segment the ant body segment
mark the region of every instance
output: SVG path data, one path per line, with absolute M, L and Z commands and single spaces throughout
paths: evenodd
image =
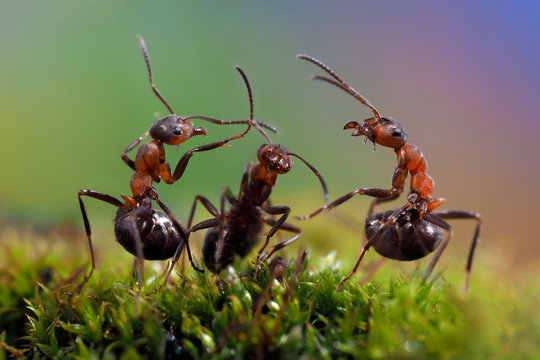
M 293 164 L 293 156 L 299 159 L 310 168 L 313 173 L 320 179 L 326 201 L 328 197 L 326 184 L 317 170 L 308 162 L 298 155 L 291 152 L 283 145 L 274 145 L 268 136 L 253 118 L 253 106 L 252 95 L 248 80 L 244 77 L 249 94 L 251 107 L 250 118 L 254 126 L 265 138 L 268 142 L 260 147 L 257 153 L 258 162 L 254 165 L 248 163 L 243 173 L 238 196 L 234 195 L 228 186 L 224 188 L 221 197 L 221 207 L 219 211 L 206 197 L 199 195 L 195 197 L 188 222 L 189 233 L 204 229 L 208 229 L 206 233 L 202 252 L 205 263 L 212 273 L 217 273 L 233 262 L 235 255 L 243 257 L 249 253 L 258 240 L 264 224 L 270 225 L 271 229 L 265 234 L 265 241 L 258 251 L 256 261 L 257 274 L 262 263 L 277 251 L 290 244 L 300 237 L 302 230 L 286 221 L 290 213 L 290 206 L 274 206 L 270 204 L 269 199 L 273 188 L 276 184 L 278 175 L 289 172 Z M 267 254 L 263 256 L 264 251 L 268 245 L 273 235 L 280 229 L 295 233 L 292 237 L 280 242 Z M 215 217 L 191 226 L 198 201 Z M 276 220 L 265 216 L 265 214 L 281 216 Z M 225 207 L 226 200 L 232 205 L 227 212 Z
M 137 36 L 147 66 L 151 88 L 155 94 L 170 112 L 168 116 L 155 120 L 150 129 L 128 146 L 121 156 L 122 160 L 135 171 L 130 183 L 132 192 L 136 197 L 144 197 L 152 188 L 153 182 L 158 182 L 162 179 L 168 184 L 173 184 L 182 176 L 190 159 L 195 152 L 207 151 L 224 146 L 229 142 L 243 137 L 245 133 L 224 140 L 193 148 L 182 156 L 173 172 L 165 157 L 165 150 L 163 144 L 172 145 L 180 145 L 196 135 L 207 135 L 207 130 L 203 127 L 195 128 L 190 119 L 198 119 L 205 120 L 218 125 L 241 124 L 250 125 L 249 120 L 225 121 L 205 116 L 196 115 L 184 117 L 176 115 L 164 97 L 159 91 L 154 83 L 152 71 L 147 49 L 142 37 Z M 140 146 L 134 161 L 128 157 L 127 153 L 135 148 L 149 135 L 154 139 Z M 277 129 L 270 125 L 262 123 L 261 125 L 277 133 Z
M 393 148 L 397 156 L 397 164 L 392 179 L 391 189 L 373 188 L 358 188 L 342 196 L 311 213 L 298 219 L 303 220 L 309 219 L 322 212 L 327 211 L 345 202 L 356 195 L 366 195 L 375 197 L 371 204 L 365 226 L 365 232 L 368 240 L 352 272 L 339 284 L 338 289 L 355 273 L 368 249 L 373 246 L 378 253 L 387 258 L 405 261 L 419 259 L 439 248 L 425 273 L 426 278 L 430 274 L 453 234 L 452 227 L 443 219 L 474 219 L 477 223 L 466 266 L 466 289 L 468 289 L 474 253 L 479 237 L 482 220 L 479 213 L 458 210 L 444 211 L 433 211 L 445 201 L 445 198 L 432 198 L 434 180 L 426 173 L 427 164 L 423 154 L 419 147 L 407 143 L 407 134 L 403 125 L 390 117 L 383 117 L 377 109 L 363 96 L 347 84 L 330 68 L 318 60 L 307 55 L 297 55 L 298 58 L 311 62 L 326 72 L 330 77 L 317 75 L 311 78 L 330 83 L 344 91 L 372 110 L 374 116 L 361 122 L 351 121 L 344 126 L 344 130 L 353 129 L 352 136 L 364 136 L 364 140 L 387 147 Z M 398 209 L 375 214 L 375 206 L 383 202 L 396 199 L 403 191 L 408 173 L 411 177 L 410 190 L 407 203 Z M 448 232 L 440 247 L 444 231 Z

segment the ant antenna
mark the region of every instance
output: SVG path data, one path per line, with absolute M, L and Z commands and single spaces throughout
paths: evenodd
M 272 144 L 272 142 L 268 135 L 261 127 L 258 122 L 253 119 L 254 109 L 253 99 L 251 87 L 247 77 L 244 72 L 239 66 L 235 66 L 236 70 L 240 73 L 245 83 L 248 93 L 250 104 L 250 112 L 249 123 L 256 128 L 258 132 L 262 134 L 262 136 L 266 139 L 269 144 Z
M 150 62 L 149 58 L 148 51 L 143 38 L 139 35 L 137 35 L 137 39 L 139 43 L 142 50 L 143 54 L 147 67 L 149 75 L 150 83 L 150 85 L 153 91 L 156 95 L 168 109 L 170 112 L 170 114 L 174 114 L 174 112 L 164 97 L 160 92 L 155 85 L 153 81 L 153 76 Z
M 295 157 L 301 160 L 304 164 L 310 168 L 313 173 L 317 176 L 320 182 L 323 189 L 324 196 L 325 202 L 329 202 L 329 195 L 327 186 L 323 178 L 318 170 L 306 160 L 304 159 L 300 156 L 294 153 L 288 152 L 287 155 L 290 155 Z
M 368 107 L 372 110 L 377 120 L 381 121 L 381 116 L 378 110 L 372 105 L 368 99 L 367 99 L 346 83 L 332 70 L 326 65 L 320 61 L 308 55 L 300 54 L 295 57 L 303 59 L 312 63 L 319 67 L 331 76 L 333 79 L 326 77 L 318 75 L 312 76 L 312 79 L 325 81 L 341 89 L 349 94 Z

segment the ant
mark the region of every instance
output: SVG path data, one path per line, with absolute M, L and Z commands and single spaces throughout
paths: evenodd
M 92 190 L 81 189 L 78 193 L 78 197 L 87 237 L 91 255 L 92 268 L 78 287 L 79 291 L 90 278 L 95 268 L 95 262 L 91 236 L 91 228 L 82 198 L 83 195 L 106 202 L 118 208 L 114 219 L 116 239 L 128 252 L 136 256 L 138 261 L 140 274 L 142 274 L 142 260 L 165 260 L 173 257 L 170 267 L 166 273 L 165 280 L 153 293 L 162 288 L 166 282 L 174 266 L 177 262 L 185 245 L 190 263 L 195 270 L 202 272 L 193 262 L 189 246 L 187 232 L 174 216 L 166 204 L 159 199 L 157 192 L 150 181 L 145 191 L 133 191 L 132 197 L 122 195 L 123 202 L 109 195 Z M 248 126 L 244 132 L 219 143 L 224 144 L 232 140 L 244 137 L 252 127 L 252 121 L 247 121 Z M 152 208 L 152 201 L 156 202 L 164 212 Z M 244 79 L 245 75 L 241 68 L 235 67 Z M 132 178 L 132 190 L 134 182 Z
M 292 243 L 301 236 L 302 230 L 298 227 L 286 222 L 291 210 L 289 206 L 274 206 L 268 201 L 273 188 L 276 184 L 278 175 L 288 173 L 293 165 L 293 157 L 300 159 L 318 178 L 323 189 L 325 200 L 328 200 L 328 192 L 324 180 L 318 171 L 308 162 L 300 156 L 291 152 L 284 145 L 274 145 L 266 133 L 253 118 L 253 102 L 251 89 L 248 80 L 244 76 L 250 99 L 250 120 L 259 133 L 266 139 L 267 143 L 259 147 L 257 154 L 258 161 L 253 167 L 251 161 L 247 164 L 243 173 L 238 196 L 235 196 L 228 186 L 223 189 L 219 211 L 206 197 L 196 194 L 190 214 L 188 222 L 189 233 L 204 229 L 208 229 L 206 233 L 202 251 L 205 264 L 210 271 L 217 274 L 224 268 L 233 262 L 235 255 L 242 257 L 246 256 L 256 243 L 261 234 L 264 223 L 272 227 L 265 235 L 265 241 L 258 251 L 256 261 L 257 275 L 262 263 L 277 251 Z M 279 242 L 267 255 L 262 255 L 273 235 L 280 229 L 295 233 L 289 239 Z M 215 217 L 191 226 L 198 201 Z M 225 212 L 225 200 L 232 205 L 229 210 Z M 264 215 L 281 215 L 278 220 Z
M 297 55 L 297 58 L 307 60 L 324 70 L 330 77 L 316 75 L 311 78 L 330 83 L 344 91 L 372 110 L 374 116 L 361 122 L 351 121 L 344 126 L 344 130 L 353 129 L 352 136 L 364 136 L 364 142 L 370 139 L 375 149 L 375 144 L 393 148 L 397 155 L 397 164 L 393 176 L 391 189 L 371 188 L 358 188 L 342 196 L 311 213 L 298 219 L 303 220 L 309 219 L 324 211 L 328 211 L 350 199 L 355 195 L 366 195 L 375 197 L 371 204 L 366 220 L 365 231 L 368 239 L 356 264 L 352 271 L 338 286 L 338 292 L 345 282 L 349 280 L 358 268 L 367 250 L 372 246 L 384 257 L 404 261 L 419 259 L 434 251 L 442 242 L 444 230 L 448 234 L 426 270 L 425 277 L 429 276 L 453 234 L 452 227 L 443 219 L 474 219 L 477 223 L 468 257 L 466 268 L 466 291 L 469 287 L 469 281 L 475 248 L 478 242 L 482 220 L 480 213 L 458 210 L 433 211 L 445 201 L 445 198 L 432 198 L 434 180 L 426 172 L 427 165 L 424 155 L 418 146 L 407 143 L 407 134 L 403 125 L 390 117 L 382 117 L 377 109 L 363 96 L 347 84 L 332 70 L 320 61 L 308 55 Z M 411 175 L 410 190 L 407 203 L 396 210 L 375 213 L 375 206 L 383 202 L 396 199 L 403 191 L 408 173 Z
M 162 179 L 168 184 L 172 184 L 181 178 L 191 157 L 196 152 L 206 151 L 225 146 L 228 142 L 241 138 L 245 134 L 229 138 L 225 140 L 193 148 L 182 156 L 173 172 L 165 157 L 165 152 L 163 144 L 172 145 L 180 145 L 196 135 L 207 135 L 207 130 L 203 127 L 195 128 L 190 119 L 202 119 L 218 125 L 241 124 L 249 124 L 249 120 L 225 121 L 205 116 L 196 115 L 184 117 L 176 115 L 154 83 L 152 71 L 147 48 L 142 37 L 137 36 L 147 66 L 151 89 L 170 112 L 168 116 L 155 120 L 149 130 L 128 146 L 121 155 L 122 160 L 135 171 L 130 183 L 132 192 L 135 196 L 144 197 L 152 188 L 153 182 L 158 182 Z M 139 147 L 135 160 L 129 158 L 127 153 L 135 148 L 150 134 L 153 140 L 144 144 Z M 268 124 L 262 123 L 260 124 L 277 134 L 277 129 Z

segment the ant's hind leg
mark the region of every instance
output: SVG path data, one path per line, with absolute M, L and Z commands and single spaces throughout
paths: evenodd
M 480 234 L 482 223 L 482 219 L 479 213 L 461 210 L 448 210 L 444 211 L 438 211 L 430 213 L 444 219 L 474 219 L 477 223 L 471 244 L 471 245 L 466 266 L 466 281 L 465 290 L 468 291 L 470 278 L 475 251 L 480 238 Z
M 279 230 L 283 230 L 293 232 L 296 234 L 288 239 L 280 242 L 275 245 L 272 249 L 265 257 L 262 261 L 269 259 L 274 253 L 280 250 L 289 245 L 299 238 L 302 234 L 302 229 L 296 226 L 286 222 L 284 222 L 279 228 Z M 278 222 L 273 219 L 262 218 L 264 222 L 271 226 L 273 226 Z
M 411 205 L 408 203 L 397 209 L 389 216 L 384 224 L 380 228 L 367 242 L 363 247 L 362 251 L 352 271 L 348 275 L 348 276 L 341 281 L 337 288 L 338 293 L 343 286 L 355 273 L 359 267 L 367 251 L 373 244 L 379 240 L 382 235 L 388 228 L 391 225 L 396 221 L 398 216 L 406 209 Z
M 89 250 L 91 255 L 91 262 L 92 266 L 90 271 L 85 277 L 81 283 L 77 286 L 77 292 L 80 292 L 92 275 L 95 268 L 95 259 L 92 241 L 92 235 L 90 223 L 87 214 L 82 197 L 82 196 L 86 196 L 100 200 L 110 204 L 119 208 L 122 208 L 127 210 L 128 206 L 117 199 L 109 195 L 95 191 L 85 189 L 81 189 L 78 193 L 78 199 L 84 224 L 89 246 Z
M 158 198 L 155 200 L 167 215 L 177 230 L 181 237 L 183 241 L 178 247 L 174 256 L 172 267 L 177 262 L 180 256 L 182 249 L 185 244 L 188 255 L 188 258 L 193 269 L 199 272 L 204 272 L 204 270 L 199 269 L 194 263 L 189 245 L 189 241 L 187 233 L 183 226 L 177 221 L 172 212 L 167 205 Z
M 265 241 L 259 250 L 257 254 L 256 261 L 256 269 L 257 277 L 260 270 L 261 265 L 262 261 L 261 257 L 265 249 L 268 245 L 271 238 L 280 228 L 284 224 L 290 213 L 290 207 L 286 206 L 265 206 L 261 207 L 265 212 L 271 215 L 282 215 L 279 219 L 274 222 L 274 220 L 270 220 L 275 223 L 273 223 L 272 227 L 268 232 L 265 237 Z M 264 221 L 264 218 L 261 219 Z

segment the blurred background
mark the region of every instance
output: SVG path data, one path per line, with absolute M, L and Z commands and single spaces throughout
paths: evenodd
M 540 120 L 540 70 L 540 6 L 538 2 L 423 2 L 293 1 L 227 1 L 227 5 L 210 1 L 86 1 L 1 1 L 0 6 L 0 142 L 2 162 L 0 181 L 0 230 L 76 228 L 75 243 L 86 246 L 76 193 L 80 189 L 94 189 L 117 197 L 130 194 L 129 180 L 133 172 L 119 159 L 123 149 L 148 129 L 155 117 L 166 115 L 167 110 L 150 91 L 147 72 L 135 35 L 143 35 L 149 50 L 156 84 L 178 115 L 202 114 L 229 120 L 248 117 L 248 102 L 245 88 L 233 65 L 243 67 L 253 86 L 256 119 L 277 125 L 281 132 L 271 138 L 306 158 L 320 170 L 328 183 L 332 199 L 361 186 L 389 187 L 396 160 L 393 150 L 366 144 L 341 129 L 346 122 L 371 117 L 370 110 L 332 86 L 308 78 L 322 72 L 309 63 L 295 59 L 295 54 L 304 53 L 320 58 L 375 105 L 385 115 L 393 116 L 406 126 L 410 142 L 421 147 L 428 161 L 428 172 L 436 181 L 434 196 L 449 199 L 441 208 L 473 210 L 483 214 L 484 226 L 478 256 L 485 261 L 504 265 L 503 272 L 519 270 L 538 259 L 540 244 L 535 227 L 539 196 Z M 229 184 L 236 192 L 245 163 L 253 161 L 263 138 L 255 132 L 228 147 L 194 155 L 184 177 L 174 185 L 156 184 L 161 197 L 185 223 L 194 194 L 204 194 L 217 204 L 222 187 Z M 337 247 L 344 262 L 353 263 L 359 253 L 362 224 L 370 200 L 357 198 L 305 224 L 301 245 L 327 251 Z M 299 160 L 291 172 L 281 177 L 272 197 L 275 204 L 291 205 L 294 215 L 303 215 L 323 204 L 322 192 L 316 179 Z M 115 247 L 111 222 L 116 209 L 95 199 L 86 201 L 98 248 Z M 173 167 L 187 149 L 238 133 L 243 127 L 221 127 L 198 121 L 209 129 L 209 137 L 197 136 L 179 148 L 167 148 L 167 158 Z M 463 266 L 474 228 L 472 221 L 455 221 L 455 237 L 444 260 Z M 209 217 L 201 211 L 199 219 Z

